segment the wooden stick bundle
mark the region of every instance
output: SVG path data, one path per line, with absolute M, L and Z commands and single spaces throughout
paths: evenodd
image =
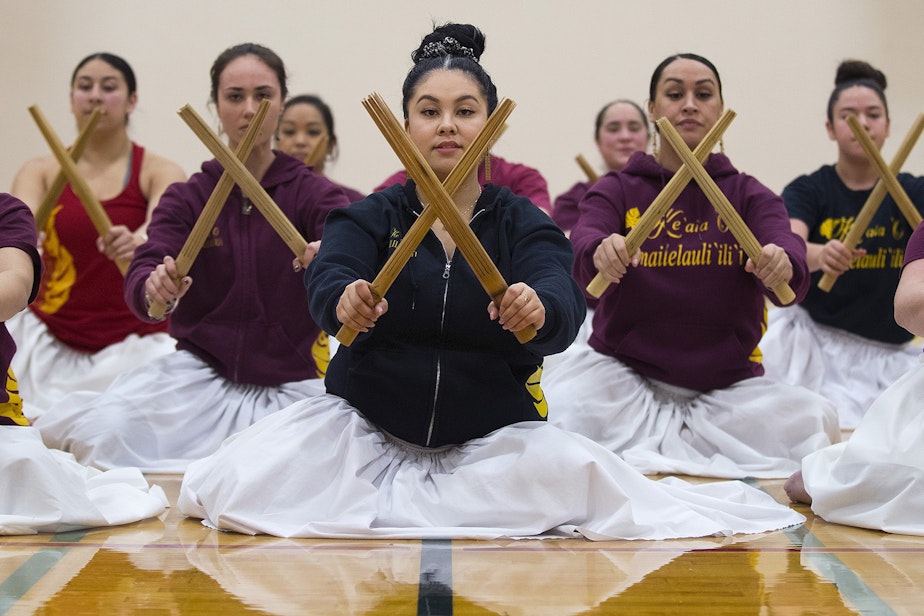
M 472 171 L 478 164 L 506 127 L 505 123 L 516 104 L 508 99 L 503 99 L 499 104 L 475 139 L 456 164 L 443 184 L 447 193 L 453 195 Z M 376 302 L 382 299 L 437 218 L 436 208 L 426 207 L 405 235 L 371 284 L 371 291 Z M 345 346 L 352 344 L 358 332 L 346 326 L 342 326 L 336 335 L 336 339 Z
M 217 137 L 203 120 L 188 104 L 178 111 L 181 117 L 212 153 L 241 188 L 244 193 L 256 206 L 294 254 L 299 258 L 303 258 L 307 246 L 307 242 L 246 167 L 225 144 Z
M 307 154 L 303 160 L 304 164 L 310 167 L 315 167 L 325 159 L 329 142 L 329 137 L 327 133 L 324 133 L 319 139 L 312 151 Z
M 102 238 L 108 232 L 112 225 L 110 220 L 103 207 L 77 168 L 76 164 L 61 141 L 37 106 L 29 106 L 29 111 L 52 150 L 73 190 L 83 205 L 98 235 Z M 130 260 L 120 259 L 114 262 L 124 276 Z
M 178 280 L 187 275 L 204 244 L 234 185 L 234 181 L 230 173 L 225 169 L 220 177 L 175 261 Z M 268 100 L 263 100 L 260 105 L 244 137 L 238 146 L 235 155 L 238 159 L 245 162 L 249 156 L 256 138 L 263 124 L 270 104 Z M 154 300 L 148 310 L 149 317 L 161 319 L 166 311 L 166 304 Z
M 625 237 L 627 251 L 630 256 L 634 254 L 668 211 L 670 207 L 682 192 L 693 176 L 685 163 L 673 176 Z M 705 161 L 722 136 L 736 116 L 734 110 L 728 108 L 692 153 L 698 161 Z M 596 298 L 600 297 L 610 284 L 600 273 L 586 287 L 587 293 Z
M 842 243 L 849 251 L 853 251 L 860 243 L 872 219 L 879 208 L 888 191 L 884 181 L 880 178 L 874 186 L 869 196 L 851 225 Z M 900 146 L 889 167 L 890 175 L 897 176 L 924 129 L 924 114 L 920 114 Z M 818 288 L 826 292 L 830 291 L 839 276 L 826 273 L 819 279 Z
M 591 183 L 595 183 L 600 179 L 600 175 L 594 169 L 582 154 L 578 154 L 575 159 L 577 163 L 585 174 Z
M 44 230 L 51 212 L 59 199 L 67 182 L 67 177 L 62 169 L 57 172 L 35 214 L 36 228 L 40 231 Z M 70 157 L 76 163 L 82 155 L 89 141 L 89 137 L 96 126 L 102 114 L 101 108 L 97 107 L 93 111 L 86 124 L 70 149 Z
M 856 115 L 851 114 L 846 118 L 848 125 L 891 195 L 913 229 L 920 225 L 922 216 L 899 183 L 896 177 L 892 174 L 866 130 L 861 126 Z
M 689 167 L 695 180 L 726 223 L 737 241 L 754 264 L 758 263 L 762 247 L 741 217 L 705 170 L 703 166 L 697 161 L 671 123 L 665 118 L 661 118 L 657 123 L 663 136 L 682 160 L 685 165 Z M 784 305 L 795 301 L 795 294 L 787 283 L 780 283 L 771 289 Z
M 470 227 L 461 217 L 453 201 L 426 161 L 378 94 L 374 93 L 363 102 L 405 167 L 409 176 L 414 180 L 442 222 L 491 299 L 499 306 L 507 288 L 506 282 Z M 520 343 L 528 342 L 536 335 L 535 329 L 531 326 L 514 333 Z

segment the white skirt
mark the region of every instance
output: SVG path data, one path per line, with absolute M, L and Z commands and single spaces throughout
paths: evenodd
M 180 473 L 191 461 L 213 453 L 225 438 L 249 426 L 259 419 L 304 398 L 323 393 L 324 388 L 322 379 L 311 379 L 270 387 L 233 383 L 218 376 L 212 368 L 188 351 L 177 351 L 122 375 L 104 392 L 75 392 L 47 411 L 34 422 L 48 445 L 71 453 L 82 463 L 104 469 L 133 466 L 147 473 Z
M 919 364 L 890 387 L 872 404 L 861 422 L 847 441 L 824 449 L 806 457 L 801 464 L 806 491 L 812 496 L 812 510 L 827 521 L 903 534 L 924 535 L 924 411 L 924 365 Z
M 95 353 L 85 353 L 68 347 L 49 332 L 47 326 L 29 310 L 24 310 L 5 323 L 17 346 L 11 365 L 18 382 L 25 417 L 34 419 L 67 395 L 76 391 L 103 391 L 121 374 L 175 350 L 176 340 L 164 332 L 145 336 L 132 335 Z
M 549 421 L 563 429 L 583 434 L 623 457 L 626 462 L 645 474 L 682 474 L 707 477 L 740 478 L 744 477 L 783 478 L 798 470 L 801 459 L 807 454 L 841 440 L 835 408 L 820 396 L 803 388 L 784 385 L 762 377 L 746 379 L 727 388 L 701 392 L 675 387 L 645 378 L 617 360 L 589 348 L 574 357 L 568 366 L 561 366 L 541 384 L 549 407 Z
M 891 384 L 917 364 L 922 349 L 909 345 L 894 345 L 876 342 L 842 330 L 817 324 L 803 307 L 794 306 L 785 308 L 771 308 L 768 313 L 768 329 L 760 344 L 766 376 L 784 383 L 803 386 L 824 396 L 837 407 L 841 429 L 854 429 L 872 402 Z
M 65 532 L 78 529 L 125 524 L 161 515 L 167 506 L 167 498 L 158 486 L 149 486 L 138 469 L 128 468 L 104 472 L 81 465 L 70 454 L 46 448 L 36 428 L 20 426 L 0 426 L 0 535 L 10 535 Z
M 324 395 L 292 405 L 228 439 L 215 454 L 188 466 L 177 503 L 182 513 L 215 528 L 250 534 L 264 533 L 283 537 L 480 538 L 582 535 L 590 539 L 659 539 L 762 532 L 802 523 L 801 515 L 741 481 L 694 485 L 671 478 L 656 483 L 633 470 L 617 456 L 580 435 L 568 433 L 544 422 L 521 422 L 461 445 L 430 450 L 406 444 L 381 432 L 340 397 Z
M 556 354 L 545 356 L 543 363 L 543 378 L 547 378 L 553 372 L 557 370 L 559 366 L 566 365 L 577 355 L 589 348 L 588 341 L 593 329 L 592 323 L 594 314 L 594 309 L 588 308 L 585 319 L 582 324 L 575 339 L 572 343 L 565 351 Z

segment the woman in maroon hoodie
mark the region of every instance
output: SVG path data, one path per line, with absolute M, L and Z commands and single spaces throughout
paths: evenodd
M 803 456 L 840 438 L 834 407 L 815 393 L 764 379 L 758 344 L 766 325 L 765 300 L 779 302 L 770 288 L 787 282 L 801 299 L 807 291 L 808 279 L 804 241 L 791 232 L 783 200 L 753 178 L 736 170 L 724 154 L 711 154 L 704 166 L 764 248 L 756 264 L 749 259 L 701 189 L 691 181 L 636 254 L 628 254 L 624 236 L 681 166 L 681 159 L 666 142 L 652 155 L 636 154 L 619 174 L 609 174 L 597 182 L 580 204 L 581 214 L 570 236 L 575 249 L 575 277 L 586 286 L 599 271 L 611 284 L 595 309 L 589 346 L 547 375 L 545 390 L 554 423 L 594 438 L 644 472 L 733 477 L 785 477 L 795 470 Z M 666 58 L 652 75 L 648 108 L 651 121 L 667 117 L 691 150 L 696 147 L 723 112 L 721 82 L 713 63 L 698 55 L 682 54 Z
M 288 404 L 323 391 L 322 378 L 329 359 L 326 334 L 310 319 L 302 275 L 292 268 L 292 254 L 268 222 L 235 186 L 188 275 L 179 280 L 173 257 L 178 254 L 221 175 L 222 166 L 211 159 L 188 182 L 172 185 L 158 204 L 148 229 L 149 240 L 137 250 L 125 280 L 125 300 L 138 318 L 155 321 L 147 312 L 152 299 L 171 305 L 170 332 L 177 340 L 177 351 L 126 373 L 101 394 L 75 393 L 50 410 L 36 424 L 49 444 L 73 453 L 82 462 L 102 468 L 136 466 L 147 472 L 180 472 L 191 461 L 215 451 L 223 439 Z M 272 150 L 272 139 L 286 93 L 286 73 L 281 59 L 272 51 L 257 44 L 241 44 L 224 51 L 212 65 L 212 100 L 231 148 L 237 147 L 262 100 L 270 100 L 271 107 L 246 166 L 308 242 L 319 240 L 326 215 L 332 209 L 349 204 L 342 190 L 292 157 Z

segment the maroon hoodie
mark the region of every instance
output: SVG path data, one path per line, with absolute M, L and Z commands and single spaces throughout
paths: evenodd
M 190 271 L 193 283 L 170 318 L 170 332 L 178 341 L 177 348 L 190 351 L 214 368 L 221 376 L 234 382 L 268 386 L 322 376 L 311 352 L 320 330 L 309 315 L 303 275 L 292 270 L 293 254 L 256 207 L 244 201 L 239 187 L 234 188 Z M 148 321 L 144 282 L 166 254 L 176 258 L 223 171 L 219 163 L 213 160 L 203 163 L 201 172 L 193 175 L 188 182 L 174 184 L 163 194 L 147 230 L 149 240 L 137 249 L 125 279 L 125 300 L 138 317 Z M 299 161 L 279 152 L 260 183 L 307 241 L 320 239 L 327 212 L 350 203 L 341 189 L 322 176 L 313 173 Z
M 740 380 L 764 374 L 758 344 L 766 326 L 765 297 L 777 304 L 776 296 L 743 267 L 748 258 L 695 181 L 691 181 L 641 247 L 642 262 L 603 294 L 595 312 L 589 345 L 600 352 L 618 359 L 642 375 L 682 387 L 703 391 L 728 386 Z M 648 154 L 636 153 L 622 172 L 610 172 L 594 185 L 580 203 L 580 217 L 570 236 L 575 249 L 575 278 L 585 287 L 596 274 L 592 256 L 600 241 L 614 232 L 625 235 L 673 176 Z M 785 249 L 793 265 L 793 278 L 789 283 L 800 302 L 806 293 L 809 280 L 804 240 L 792 233 L 783 200 L 752 177 L 737 171 L 723 154 L 711 154 L 705 168 L 763 246 L 771 242 Z

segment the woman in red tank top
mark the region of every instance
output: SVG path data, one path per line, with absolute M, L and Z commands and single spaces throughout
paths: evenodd
M 138 101 L 135 76 L 127 61 L 110 53 L 95 53 L 81 60 L 71 76 L 70 105 L 80 131 L 96 107 L 104 112 L 76 166 L 114 224 L 106 235 L 100 238 L 80 202 L 68 183 L 40 231 L 44 271 L 37 301 L 9 325 L 20 350 L 15 366 L 28 413 L 34 416 L 72 390 L 102 390 L 120 373 L 173 348 L 164 324 L 145 324 L 132 315 L 122 297 L 123 278 L 113 261 L 131 258 L 135 248 L 145 240 L 145 229 L 153 209 L 167 185 L 186 180 L 186 173 L 175 163 L 132 142 L 128 132 L 128 120 Z M 15 176 L 11 192 L 36 211 L 60 167 L 52 154 L 28 161 Z

